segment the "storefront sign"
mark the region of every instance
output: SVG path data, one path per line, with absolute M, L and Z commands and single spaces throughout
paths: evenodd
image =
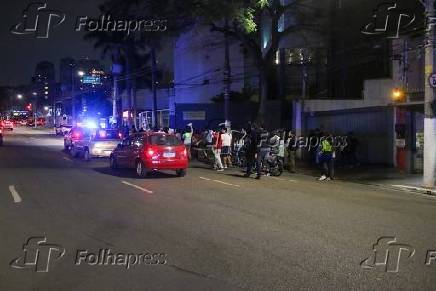
M 206 120 L 206 112 L 204 111 L 183 111 L 183 120 Z

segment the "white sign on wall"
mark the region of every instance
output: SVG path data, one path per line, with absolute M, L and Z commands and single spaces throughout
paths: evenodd
M 183 111 L 183 120 L 187 121 L 190 120 L 206 120 L 206 112 L 204 111 Z

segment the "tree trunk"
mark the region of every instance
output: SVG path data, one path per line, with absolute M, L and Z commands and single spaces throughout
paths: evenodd
M 160 125 L 158 121 L 157 110 L 157 66 L 156 55 L 156 51 L 154 46 L 153 45 L 151 51 L 152 71 L 152 83 L 153 103 L 153 126 L 155 127 L 159 127 Z
M 126 60 L 126 71 L 125 75 L 126 79 L 126 88 L 127 100 L 128 116 L 127 123 L 129 128 L 131 128 L 132 124 L 132 120 L 131 116 L 132 112 L 131 113 L 132 105 L 132 83 L 130 79 L 132 76 L 131 77 L 132 70 L 131 63 L 129 57 L 130 56 L 127 56 L 125 62 Z
M 259 107 L 256 121 L 260 123 L 264 123 L 266 120 L 266 102 L 267 104 L 269 90 L 268 85 L 268 78 L 267 71 L 264 67 L 259 70 L 259 82 L 260 82 L 259 86 L 260 90 L 259 99 Z

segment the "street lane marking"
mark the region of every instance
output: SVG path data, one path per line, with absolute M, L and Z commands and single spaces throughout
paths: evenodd
M 210 181 L 222 184 L 229 186 L 237 187 L 241 187 L 238 185 L 233 184 L 218 180 L 215 180 L 203 177 L 198 177 L 201 179 L 206 181 Z
M 281 178 L 275 177 L 270 176 L 271 179 L 273 179 L 281 181 L 286 181 L 286 180 Z
M 273 179 L 281 181 L 287 181 L 296 183 L 298 181 L 291 179 L 286 179 L 275 177 L 270 176 L 271 179 Z
M 64 157 L 63 158 L 64 160 L 72 162 L 72 160 L 70 158 Z
M 230 186 L 239 187 L 241 186 L 233 184 L 218 180 L 212 180 L 215 182 Z
M 147 193 L 149 194 L 153 194 L 153 191 L 149 190 L 144 188 L 128 182 L 126 181 L 122 181 L 122 184 L 124 184 L 132 187 Z
M 22 202 L 22 199 L 16 190 L 14 185 L 10 185 L 9 188 L 9 190 L 13 198 L 14 202 L 14 203 L 18 203 Z

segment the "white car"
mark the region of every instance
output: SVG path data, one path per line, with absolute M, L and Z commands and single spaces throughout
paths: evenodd
M 75 129 L 77 130 L 73 130 L 75 135 L 71 140 L 71 144 L 69 147 L 70 153 L 72 157 L 76 157 L 80 155 L 88 162 L 92 157 L 109 157 L 113 151 L 118 145 L 122 140 L 122 135 L 119 130 L 113 129 L 99 129 L 95 130 L 85 129 L 79 130 Z

